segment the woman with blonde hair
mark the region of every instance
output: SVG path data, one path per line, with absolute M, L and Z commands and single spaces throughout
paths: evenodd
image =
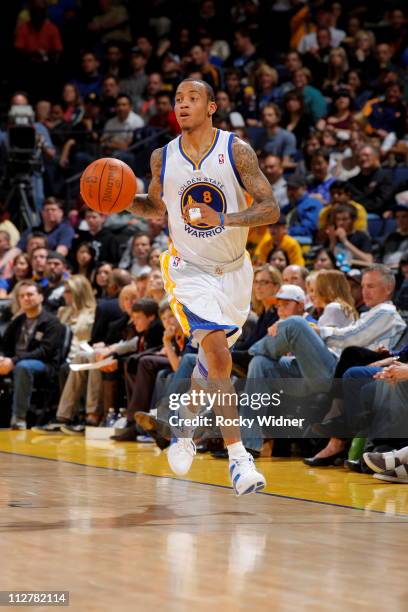
M 344 80 L 346 74 L 349 68 L 348 60 L 346 52 L 342 47 L 332 48 L 329 54 L 328 65 L 328 74 L 322 86 L 322 90 L 325 95 L 332 96 L 339 86 Z
M 92 287 L 87 278 L 79 274 L 72 276 L 64 282 L 64 299 L 66 305 L 59 308 L 57 315 L 61 323 L 65 324 L 71 328 L 73 334 L 68 358 L 71 362 L 80 350 L 80 343 L 89 341 L 95 317 L 96 303 Z
M 278 74 L 276 69 L 265 63 L 263 63 L 255 70 L 254 77 L 254 86 L 257 94 L 258 110 L 259 112 L 268 102 L 277 102 L 278 94 L 274 90 L 278 82 Z
M 245 374 L 247 370 L 251 356 L 248 352 L 251 346 L 266 335 L 268 328 L 278 320 L 278 316 L 272 301 L 282 284 L 282 277 L 280 271 L 267 263 L 255 269 L 254 275 L 252 301 L 252 310 L 258 315 L 258 319 L 254 328 L 247 338 L 238 340 L 231 353 L 233 362 L 233 373 L 241 376 Z
M 336 270 L 321 270 L 316 274 L 314 285 L 314 293 L 313 300 L 315 307 L 324 309 L 318 321 L 318 326 L 345 327 L 355 322 L 358 318 L 358 314 L 354 306 L 354 300 L 351 293 L 349 284 L 343 272 Z

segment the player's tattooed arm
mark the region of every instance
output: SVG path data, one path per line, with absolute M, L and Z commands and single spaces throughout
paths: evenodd
M 160 174 L 161 176 L 162 162 L 162 149 L 156 149 L 151 156 L 150 164 L 152 177 L 147 194 L 136 194 L 133 201 L 127 210 L 139 216 L 146 218 L 162 218 L 166 213 L 166 207 L 162 199 L 162 188 Z
M 253 149 L 246 143 L 238 138 L 234 138 L 232 149 L 234 161 L 246 191 L 253 197 L 254 201 L 251 207 L 244 211 L 236 213 L 229 213 L 225 215 L 225 226 L 243 226 L 250 227 L 273 224 L 276 223 L 280 215 L 280 209 L 273 192 L 271 185 L 260 169 L 257 156 Z

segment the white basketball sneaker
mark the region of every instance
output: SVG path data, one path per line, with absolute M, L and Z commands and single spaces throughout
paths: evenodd
M 196 446 L 191 438 L 175 438 L 170 445 L 167 456 L 169 465 L 172 471 L 177 475 L 182 476 L 188 473 L 192 464 L 196 450 Z
M 246 455 L 238 458 L 231 459 L 229 466 L 230 475 L 233 487 L 237 496 L 245 495 L 259 491 L 265 487 L 266 483 L 265 477 L 257 471 L 252 457 L 248 452 Z

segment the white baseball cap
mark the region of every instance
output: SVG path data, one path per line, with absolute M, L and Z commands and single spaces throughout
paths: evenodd
M 278 292 L 274 298 L 274 303 L 278 300 L 292 300 L 301 303 L 306 301 L 306 296 L 302 288 L 296 285 L 290 284 L 285 284 L 280 287 Z

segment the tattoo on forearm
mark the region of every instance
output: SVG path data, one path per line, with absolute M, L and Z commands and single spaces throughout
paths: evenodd
M 226 217 L 226 225 L 233 226 L 243 226 L 250 227 L 273 224 L 278 220 L 280 213 L 279 205 L 276 200 L 269 182 L 259 168 L 258 160 L 256 154 L 248 144 L 235 138 L 232 147 L 234 160 L 244 186 L 250 195 L 254 198 L 254 202 L 252 206 L 246 210 L 238 213 L 228 213 Z
M 148 194 L 137 194 L 127 210 L 136 215 L 146 218 L 162 218 L 166 213 L 166 207 L 162 199 L 161 194 L 162 187 L 161 185 L 160 176 L 162 164 L 162 149 L 157 149 L 152 153 L 151 160 L 151 167 L 152 179 L 149 187 Z

